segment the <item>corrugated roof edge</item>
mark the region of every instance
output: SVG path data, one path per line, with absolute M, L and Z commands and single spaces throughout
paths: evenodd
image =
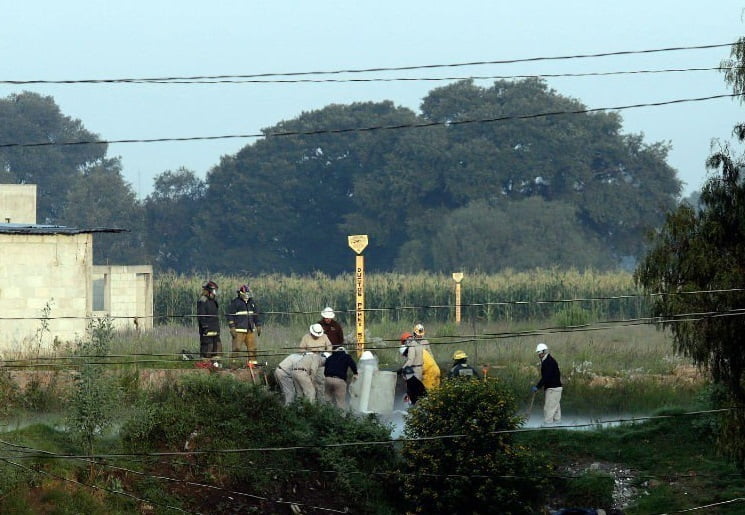
M 114 233 L 129 232 L 129 229 L 97 227 L 99 228 L 78 228 L 54 225 L 23 224 L 11 223 L 0 224 L 0 234 L 63 234 L 70 235 L 90 233 Z

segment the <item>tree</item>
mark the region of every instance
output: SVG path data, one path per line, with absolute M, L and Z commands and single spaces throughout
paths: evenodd
M 103 159 L 99 164 L 87 168 L 68 190 L 61 217 L 64 221 L 64 225 L 85 228 L 120 228 L 128 231 L 120 233 L 95 233 L 94 238 L 94 264 L 115 263 L 125 265 L 140 264 L 147 259 L 143 241 L 144 231 L 143 209 L 130 184 L 125 181 L 121 173 L 121 162 L 117 159 Z
M 204 264 L 200 259 L 201 247 L 195 234 L 196 219 L 200 212 L 200 207 L 205 206 L 206 184 L 192 171 L 181 167 L 176 172 L 166 171 L 155 178 L 153 191 L 144 201 L 146 228 L 145 242 L 148 253 L 154 261 L 155 267 L 160 271 L 170 270 L 184 272 L 192 272 L 198 270 Z
M 61 145 L 65 143 L 99 140 L 98 136 L 86 130 L 81 121 L 63 115 L 52 97 L 44 97 L 29 91 L 0 99 L 0 144 L 46 143 L 50 145 L 29 147 L 15 146 L 0 148 L 0 183 L 36 184 L 38 194 L 37 207 L 39 223 L 65 223 L 61 216 L 64 209 L 68 190 L 75 185 L 83 171 L 102 162 L 107 152 L 107 145 L 101 143 L 93 144 Z
M 636 271 L 636 280 L 650 293 L 660 294 L 653 298 L 652 315 L 663 318 L 660 326 L 671 331 L 676 349 L 710 371 L 714 382 L 725 387 L 727 394 L 727 404 L 736 408 L 725 417 L 721 442 L 741 467 L 745 468 L 745 356 L 742 347 L 742 335 L 745 330 L 745 321 L 741 313 L 745 306 L 745 293 L 741 292 L 745 278 L 745 160 L 733 156 L 728 144 L 720 144 L 720 148 L 708 158 L 707 167 L 716 172 L 703 186 L 697 207 L 685 202 L 669 214 L 663 227 L 653 236 L 652 247 Z M 745 61 L 745 37 L 732 48 L 732 58 L 724 78 L 739 95 L 745 91 L 745 77 L 742 66 Z M 745 137 L 743 124 L 734 129 L 741 142 Z M 691 294 L 685 292 L 708 292 Z
M 432 247 L 433 262 L 432 267 L 435 271 L 476 270 L 487 273 L 495 273 L 502 269 L 529 270 L 537 267 L 586 268 L 602 269 L 611 266 L 612 258 L 596 236 L 581 225 L 576 216 L 576 208 L 562 201 L 547 201 L 540 197 L 531 197 L 517 201 L 502 200 L 500 204 L 493 205 L 486 201 L 475 201 L 463 208 L 454 210 L 445 216 L 435 231 Z

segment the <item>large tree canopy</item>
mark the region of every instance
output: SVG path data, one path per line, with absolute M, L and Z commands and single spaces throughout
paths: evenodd
M 61 218 L 68 190 L 74 186 L 86 169 L 101 163 L 107 153 L 107 146 L 102 144 L 58 145 L 62 143 L 85 141 L 98 141 L 98 136 L 86 130 L 81 121 L 64 116 L 51 97 L 44 97 L 34 93 L 26 92 L 0 99 L 0 144 L 12 144 L 17 146 L 0 147 L 0 183 L 37 184 L 37 218 L 40 223 L 67 223 Z M 40 144 L 51 144 L 43 146 L 20 146 L 16 144 Z
M 663 222 L 663 213 L 675 205 L 681 188 L 674 170 L 666 162 L 668 146 L 660 143 L 645 144 L 640 135 L 623 135 L 618 113 L 591 113 L 542 116 L 546 113 L 583 111 L 583 104 L 549 90 L 543 81 L 532 80 L 498 81 L 486 89 L 466 80 L 433 90 L 423 101 L 421 116 L 387 102 L 328 106 L 265 130 L 266 138 L 244 148 L 235 156 L 226 158 L 208 174 L 206 200 L 198 221 L 200 242 L 209 242 L 216 270 L 306 272 L 319 269 L 332 274 L 349 268 L 351 256 L 345 240 L 348 234 L 369 234 L 372 269 L 473 267 L 492 272 L 506 266 L 521 270 L 552 259 L 554 265 L 616 267 L 624 256 L 637 256 L 642 249 L 643 233 Z M 547 231 L 564 231 L 570 236 L 538 257 L 537 241 L 528 239 Z M 462 247 L 467 242 L 490 245 L 490 251 Z M 542 223 L 549 215 L 558 217 L 551 226 Z M 535 197 L 543 202 L 524 202 Z M 476 253 L 485 257 L 474 262 Z

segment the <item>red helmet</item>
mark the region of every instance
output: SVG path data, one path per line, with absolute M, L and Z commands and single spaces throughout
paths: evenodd
M 400 339 L 400 341 L 403 345 L 408 339 L 413 337 L 412 333 L 408 332 L 405 332 L 401 334 Z
M 210 280 L 210 281 L 205 282 L 201 287 L 205 290 L 217 290 L 218 286 L 215 282 Z
M 248 285 L 243 283 L 237 291 L 239 293 L 244 293 L 248 294 L 250 293 L 250 289 Z

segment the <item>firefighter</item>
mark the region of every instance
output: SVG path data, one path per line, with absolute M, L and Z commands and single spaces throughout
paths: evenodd
M 195 365 L 201 368 L 207 368 L 213 366 L 217 366 L 218 361 L 209 362 L 219 356 L 222 351 L 222 345 L 220 337 L 219 305 L 216 297 L 218 286 L 214 281 L 209 280 L 202 285 L 202 291 L 197 303 L 197 319 L 200 341 L 200 355 L 203 360 Z
M 453 365 L 447 376 L 449 378 L 471 378 L 480 379 L 480 375 L 474 368 L 467 364 L 467 354 L 462 350 L 456 350 L 453 355 Z
M 258 309 L 254 300 L 249 285 L 245 284 L 238 288 L 236 297 L 231 302 L 228 308 L 227 317 L 232 340 L 232 352 L 235 353 L 242 351 L 245 346 L 247 352 L 247 367 L 254 367 L 257 363 L 256 340 L 261 334 L 261 322 Z

